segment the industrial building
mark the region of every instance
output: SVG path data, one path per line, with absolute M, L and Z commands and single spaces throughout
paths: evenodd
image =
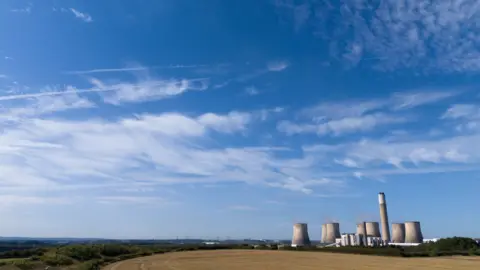
M 374 246 L 397 245 L 402 245 L 406 246 L 417 245 L 427 241 L 435 241 L 439 239 L 431 239 L 427 240 L 423 238 L 420 221 L 410 221 L 402 223 L 392 223 L 390 231 L 389 221 L 386 198 L 384 192 L 378 193 L 378 199 L 380 215 L 380 222 L 376 221 L 361 222 L 356 225 L 356 233 L 345 233 L 341 234 L 340 228 L 340 224 L 336 222 L 322 224 L 321 229 L 321 242 L 327 246 Z M 292 246 L 307 246 L 311 244 L 306 223 L 298 223 L 294 225 L 292 242 Z

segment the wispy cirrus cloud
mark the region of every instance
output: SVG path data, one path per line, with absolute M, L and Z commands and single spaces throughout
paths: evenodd
M 448 108 L 447 110 L 442 116 L 443 119 L 479 119 L 480 117 L 480 108 L 478 105 L 470 104 L 455 104 Z
M 320 123 L 306 124 L 297 124 L 287 121 L 280 122 L 277 127 L 279 131 L 283 132 L 289 135 L 300 133 L 315 133 L 318 135 L 332 134 L 337 136 L 342 134 L 363 131 L 369 131 L 381 125 L 400 123 L 404 123 L 408 121 L 408 119 L 404 117 L 398 117 L 385 115 L 385 114 L 378 113 L 376 114 L 372 114 L 356 117 L 347 117 L 336 120 L 328 120 Z
M 201 115 L 198 119 L 199 123 L 209 126 L 213 129 L 221 132 L 230 133 L 242 130 L 244 130 L 245 126 L 251 121 L 252 117 L 250 113 L 245 113 L 232 111 L 226 115 L 220 115 L 209 113 Z
M 465 131 L 469 132 L 476 131 L 480 130 L 480 106 L 473 104 L 454 104 L 449 107 L 441 117 L 442 120 L 447 120 L 450 125 L 454 124 L 456 131 Z
M 423 105 L 433 103 L 453 97 L 462 93 L 459 91 L 444 91 L 442 92 L 436 91 L 431 92 L 421 91 L 418 92 L 413 92 L 395 93 L 391 98 L 392 105 L 394 110 L 399 110 L 412 108 Z
M 72 8 L 62 8 L 64 7 L 58 8 L 55 7 L 51 9 L 55 12 L 60 12 L 73 14 L 75 17 L 76 18 L 83 21 L 87 23 L 89 23 L 93 22 L 93 18 L 87 13 L 79 11 L 78 9 Z
M 247 95 L 254 96 L 260 94 L 259 90 L 255 87 L 254 86 L 250 86 L 246 88 L 245 91 Z
M 31 13 L 33 8 L 33 5 L 30 1 L 25 7 L 21 8 L 15 8 L 10 10 L 11 12 L 18 13 L 24 13 L 29 14 Z
M 321 103 L 311 107 L 300 110 L 299 115 L 303 118 L 307 118 L 310 122 L 293 122 L 288 120 L 279 122 L 277 126 L 278 130 L 289 135 L 307 133 L 313 133 L 319 135 L 324 135 L 331 134 L 336 136 L 356 132 L 364 132 L 373 130 L 381 126 L 401 124 L 411 121 L 416 118 L 410 116 L 398 115 L 399 112 L 434 103 L 459 95 L 462 92 L 456 91 L 409 91 L 395 93 L 387 98 L 381 98 L 366 100 L 351 100 Z
M 139 79 L 135 81 L 121 81 L 117 83 L 107 83 L 95 78 L 88 79 L 93 86 L 89 88 L 78 89 L 72 86 L 58 87 L 47 87 L 39 91 L 30 91 L 26 93 L 14 94 L 0 96 L 0 101 L 8 101 L 43 98 L 57 96 L 57 97 L 82 94 L 90 94 L 99 93 L 103 98 L 104 102 L 117 105 L 121 103 L 130 102 L 142 102 L 150 100 L 158 100 L 183 94 L 188 91 L 202 91 L 208 89 L 208 79 L 203 78 L 189 79 L 167 79 L 145 78 Z
M 83 12 L 81 12 L 78 10 L 73 8 L 69 8 L 69 10 L 73 13 L 75 17 L 83 21 L 88 23 L 93 22 L 93 18 L 88 14 Z
M 250 123 L 267 120 L 272 115 L 282 113 L 282 108 L 265 109 L 248 112 L 234 111 L 223 113 L 205 113 L 190 115 L 179 113 L 143 114 L 110 120 L 100 118 L 69 120 L 62 117 L 60 112 L 91 108 L 102 104 L 90 101 L 91 94 L 113 91 L 133 91 L 126 96 L 134 98 L 123 99 L 122 95 L 115 96 L 118 102 L 146 101 L 157 96 L 149 94 L 153 83 L 122 84 L 108 85 L 98 80 L 93 82 L 95 86 L 89 89 L 77 89 L 72 86 L 62 87 L 47 87 L 38 92 L 3 96 L 0 101 L 4 103 L 0 111 L 0 123 L 4 129 L 0 137 L 0 161 L 3 165 L 0 169 L 0 192 L 9 192 L 13 194 L 39 192 L 57 192 L 61 190 L 100 189 L 110 187 L 120 190 L 124 188 L 143 187 L 146 183 L 165 185 L 195 183 L 239 182 L 273 187 L 308 193 L 312 192 L 311 188 L 322 183 L 311 184 L 313 171 L 297 171 L 300 161 L 278 158 L 275 153 L 290 150 L 284 147 L 214 147 L 202 144 L 213 134 L 229 136 L 245 131 Z M 137 201 L 124 194 L 119 194 L 116 198 L 104 197 L 100 201 L 110 203 L 132 203 Z M 175 96 L 181 92 L 166 89 Z M 327 190 L 329 183 L 325 182 L 322 187 Z M 295 177 L 295 183 L 291 182 L 290 177 Z M 111 102 L 107 97 L 104 102 Z
M 153 66 L 148 67 L 139 65 L 129 66 L 121 68 L 107 68 L 97 69 L 83 70 L 65 71 L 64 74 L 81 75 L 89 74 L 106 73 L 129 72 L 136 71 L 147 71 L 155 69 L 183 69 L 204 68 L 209 66 L 201 64 L 193 65 L 186 65 L 174 64 L 176 65 Z
M 8 187 L 23 187 L 27 189 L 41 185 L 45 187 L 65 186 L 66 189 L 71 185 L 69 179 L 90 179 L 81 185 L 97 185 L 118 183 L 133 184 L 140 178 L 144 182 L 164 184 L 231 182 L 244 182 L 281 188 L 310 193 L 310 186 L 322 186 L 326 188 L 331 182 L 312 181 L 313 175 L 309 176 L 304 170 L 301 174 L 287 170 L 296 163 L 289 164 L 290 160 L 278 159 L 273 155 L 274 149 L 264 148 L 206 148 L 200 147 L 203 138 L 213 131 L 231 135 L 232 129 L 219 129 L 219 125 L 225 125 L 225 118 L 218 115 L 207 122 L 203 121 L 205 115 L 190 117 L 179 114 L 166 113 L 159 115 L 147 115 L 110 122 L 103 120 L 91 120 L 73 121 L 57 119 L 44 119 L 31 117 L 27 120 L 18 122 L 0 135 L 0 139 L 3 143 L 0 152 L 2 179 L 10 179 Z M 295 175 L 295 181 L 291 181 L 291 175 Z
M 287 67 L 288 69 L 289 63 L 286 61 L 271 61 L 273 62 L 269 62 L 267 65 L 269 71 L 277 72 L 285 70 Z
M 334 58 L 354 66 L 360 63 L 384 71 L 409 68 L 416 68 L 423 72 L 476 72 L 480 69 L 478 48 L 480 34 L 477 30 L 477 24 L 480 20 L 480 4 L 475 0 L 457 0 L 451 1 L 433 0 L 383 1 L 379 4 L 375 1 L 365 0 L 320 1 L 308 0 L 296 2 L 285 0 L 277 2 L 277 8 L 282 11 L 282 16 L 288 18 L 298 27 L 307 25 L 316 29 L 316 35 L 330 43 L 331 53 Z
M 94 89 L 86 89 L 92 92 L 101 92 L 106 103 L 115 104 L 119 104 L 125 102 L 141 102 L 149 100 L 158 100 L 182 94 L 188 91 L 202 91 L 208 89 L 208 79 L 204 78 L 199 78 L 195 79 L 142 79 L 136 82 L 124 82 L 109 84 L 97 79 L 91 79 L 90 82 L 94 85 Z

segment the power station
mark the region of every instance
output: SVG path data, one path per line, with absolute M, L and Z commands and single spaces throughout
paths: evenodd
M 340 228 L 340 224 L 337 222 L 326 223 L 321 225 L 321 243 L 327 246 L 352 246 L 356 245 L 371 246 L 400 245 L 418 245 L 424 241 L 423 235 L 419 221 L 410 221 L 402 223 L 393 223 L 390 231 L 389 219 L 388 214 L 385 193 L 381 192 L 378 195 L 378 199 L 380 215 L 380 222 L 376 221 L 364 221 L 356 224 L 356 233 L 341 233 Z M 292 246 L 309 246 L 311 243 L 308 233 L 308 228 L 306 223 L 296 223 L 293 228 Z

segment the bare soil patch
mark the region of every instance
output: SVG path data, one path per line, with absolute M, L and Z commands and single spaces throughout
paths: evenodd
M 315 269 L 342 270 L 365 270 L 370 269 L 409 270 L 451 269 L 460 270 L 480 270 L 480 257 L 468 257 L 468 260 L 463 257 L 433 258 L 400 258 L 343 254 L 336 254 L 320 252 L 269 251 L 241 250 L 220 250 L 218 251 L 202 251 L 170 253 L 133 259 L 106 266 L 103 270 L 219 270 L 223 269 L 230 270 L 311 270 Z

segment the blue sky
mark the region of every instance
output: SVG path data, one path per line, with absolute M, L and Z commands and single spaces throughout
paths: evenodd
M 357 221 L 378 220 L 377 192 L 386 192 L 391 222 L 420 220 L 425 237 L 462 235 L 480 237 L 479 218 L 475 213 L 479 188 L 480 136 L 479 76 L 480 68 L 480 4 L 476 1 L 363 1 L 268 0 L 222 1 L 218 0 L 72 1 L 4 1 L 0 5 L 0 210 L 4 218 L 0 224 L 0 236 L 12 236 L 146 238 L 195 237 L 245 237 L 290 238 L 293 222 L 308 222 L 312 239 L 319 239 L 321 223 L 339 220 L 343 232 L 353 232 Z

